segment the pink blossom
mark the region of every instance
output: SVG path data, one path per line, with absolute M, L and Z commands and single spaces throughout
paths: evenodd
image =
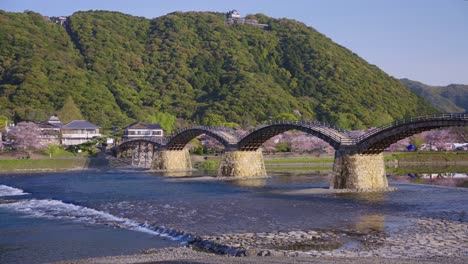
M 33 150 L 42 149 L 46 147 L 40 143 L 39 136 L 42 134 L 37 124 L 30 122 L 20 122 L 9 130 L 6 136 L 12 143 L 12 147 L 21 150 L 29 152 Z

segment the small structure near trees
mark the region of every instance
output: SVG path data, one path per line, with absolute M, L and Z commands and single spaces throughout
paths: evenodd
M 259 23 L 258 22 L 256 19 L 249 19 L 241 17 L 240 13 L 236 10 L 230 10 L 226 15 L 227 19 L 227 23 L 228 25 L 239 24 L 245 24 L 259 27 L 264 29 L 268 28 L 268 25 Z

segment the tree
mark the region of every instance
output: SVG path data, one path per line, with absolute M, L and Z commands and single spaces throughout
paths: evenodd
M 221 126 L 226 122 L 223 116 L 209 112 L 208 114 L 207 112 L 203 118 L 203 124 L 207 126 Z
M 30 122 L 20 122 L 7 133 L 7 137 L 12 143 L 12 147 L 21 150 L 26 151 L 29 155 L 32 150 L 42 149 L 45 147 L 41 143 L 39 139 L 41 132 L 37 124 Z
M 174 130 L 175 124 L 177 118 L 173 115 L 168 113 L 160 112 L 155 113 L 155 114 L 147 116 L 143 121 L 148 122 L 161 124 L 159 125 L 167 132 L 171 132 Z
M 4 116 L 5 115 L 0 115 L 0 133 L 2 133 L 6 132 L 6 128 L 8 124 L 9 123 L 11 122 L 8 117 Z
M 456 137 L 460 142 L 468 142 L 468 127 L 454 127 L 456 128 L 452 128 L 452 130 Z
M 410 143 L 416 147 L 416 149 L 417 149 L 421 148 L 422 144 L 426 143 L 425 142 L 425 138 L 421 136 L 412 136 L 410 139 Z
M 56 144 L 49 144 L 46 150 L 46 153 L 49 154 L 49 157 L 52 158 L 58 150 L 59 148 L 60 147 Z
M 62 107 L 57 114 L 57 115 L 62 122 L 67 123 L 73 120 L 81 120 L 84 118 L 83 117 L 80 110 L 73 100 L 72 96 L 68 96 L 65 101 Z
M 291 121 L 295 121 L 299 120 L 299 117 L 296 115 L 289 113 L 281 113 L 277 115 L 273 118 L 276 120 L 282 120 Z

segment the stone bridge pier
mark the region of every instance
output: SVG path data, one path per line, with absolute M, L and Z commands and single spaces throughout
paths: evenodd
M 262 151 L 261 147 L 260 149 L 252 151 L 226 150 L 222 157 L 222 159 L 218 171 L 218 177 L 234 177 L 241 178 L 254 177 L 252 178 L 267 177 Z
M 168 150 L 164 149 L 156 152 L 155 153 L 151 170 L 162 171 L 187 171 L 192 170 L 192 166 L 190 156 L 188 149 L 185 148 L 181 150 Z
M 348 150 L 340 150 L 340 149 L 335 152 L 335 157 L 333 169 L 333 175 L 330 188 L 337 189 L 371 190 L 386 189 L 388 188 L 388 183 L 385 170 L 385 165 L 383 155 L 382 153 L 376 154 L 364 154 L 354 153 Z

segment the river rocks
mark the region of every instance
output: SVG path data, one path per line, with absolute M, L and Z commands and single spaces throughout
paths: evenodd
M 328 248 L 336 248 L 342 245 L 335 239 L 336 235 L 330 232 L 329 233 L 314 231 L 299 231 L 281 232 L 259 233 L 225 234 L 221 236 L 205 236 L 201 238 L 205 241 L 214 241 L 219 244 L 223 244 L 229 248 L 240 249 L 245 249 L 246 255 L 273 256 L 296 255 L 299 250 L 319 249 Z
M 365 247 L 355 251 L 341 250 L 336 250 L 332 252 L 333 255 L 346 257 L 352 255 L 353 252 L 360 256 L 376 256 L 390 258 L 430 258 L 445 257 L 449 256 L 454 257 L 463 257 L 468 255 L 468 249 L 465 247 L 468 240 L 468 224 L 465 222 L 459 222 L 425 218 L 427 219 L 412 219 L 413 225 L 402 231 L 384 238 L 380 237 L 376 237 L 365 242 Z
M 203 250 L 220 254 L 226 254 L 234 256 L 295 257 L 373 257 L 396 258 L 416 258 L 463 257 L 468 256 L 468 250 L 466 246 L 468 239 L 468 224 L 464 222 L 426 218 L 412 218 L 413 224 L 398 232 L 387 234 L 380 232 L 369 232 L 365 233 L 355 230 L 346 229 L 333 231 L 315 230 L 297 230 L 285 232 L 250 233 L 228 234 L 199 237 L 189 244 Z M 350 241 L 358 242 L 358 246 L 351 249 L 346 245 Z

